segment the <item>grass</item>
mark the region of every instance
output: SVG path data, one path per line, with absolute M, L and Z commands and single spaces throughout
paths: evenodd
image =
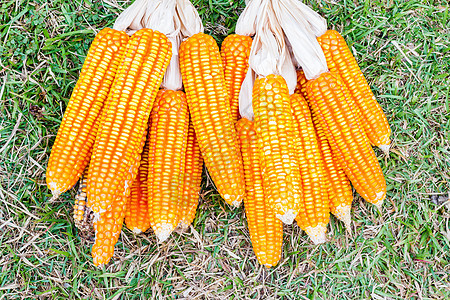
M 389 119 L 393 132 L 393 145 L 390 157 L 384 157 L 377 151 L 388 184 L 388 197 L 381 214 L 359 197 L 355 197 L 353 213 L 353 235 L 346 234 L 343 224 L 332 218 L 329 228 L 330 243 L 314 247 L 297 226 L 285 226 L 283 257 L 279 265 L 269 270 L 259 266 L 252 251 L 242 209 L 230 210 L 211 187 L 205 187 L 195 224 L 187 233 L 175 234 L 160 246 L 153 235 L 135 236 L 126 228 L 118 241 L 113 261 L 103 269 L 94 268 L 90 255 L 90 243 L 78 236 L 71 217 L 74 192 L 67 192 L 57 202 L 49 203 L 50 194 L 45 184 L 45 169 L 53 141 L 88 48 L 96 32 L 103 27 L 112 25 L 115 17 L 129 2 L 80 0 L 70 1 L 21 1 L 3 0 L 0 7 L 0 299 L 128 299 L 151 298 L 206 299 L 450 299 L 450 213 L 444 202 L 448 199 L 450 176 L 450 9 L 447 1 L 386 0 L 382 1 L 305 1 L 327 18 L 330 26 L 343 33 Z M 195 0 L 206 29 L 220 42 L 227 34 L 233 32 L 235 22 L 244 5 L 243 0 L 231 3 L 224 0 Z

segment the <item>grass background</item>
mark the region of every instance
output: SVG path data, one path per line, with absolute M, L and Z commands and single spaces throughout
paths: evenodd
M 136 237 L 126 228 L 120 237 L 112 263 L 101 269 L 94 268 L 90 254 L 90 243 L 77 235 L 71 216 L 74 191 L 67 192 L 55 203 L 48 203 L 50 194 L 45 184 L 45 168 L 59 124 L 90 44 L 97 31 L 112 24 L 121 10 L 129 5 L 129 1 L 100 0 L 49 1 L 1 0 L 0 8 L 0 299 L 138 299 L 142 298 L 221 299 L 450 299 L 450 213 L 444 202 L 448 200 L 450 173 L 450 14 L 448 1 L 387 0 L 383 1 L 305 1 L 327 19 L 330 27 L 339 30 L 347 40 L 391 124 L 393 144 L 390 158 L 377 153 L 387 180 L 388 196 L 382 215 L 359 197 L 355 197 L 353 213 L 353 235 L 346 234 L 343 224 L 332 218 L 329 228 L 329 243 L 315 247 L 297 226 L 285 226 L 283 257 L 278 266 L 268 270 L 258 264 L 252 250 L 242 209 L 230 210 L 211 187 L 205 186 L 194 226 L 186 233 L 172 235 L 166 243 L 158 245 L 152 233 Z M 244 6 L 243 0 L 230 3 L 225 0 L 194 0 L 207 30 L 220 42 L 229 33 L 233 32 L 235 23 Z

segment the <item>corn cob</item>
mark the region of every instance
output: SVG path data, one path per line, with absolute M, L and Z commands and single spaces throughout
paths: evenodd
M 381 169 L 374 152 L 370 146 L 366 141 L 366 137 L 354 113 L 355 109 L 352 106 L 353 102 L 348 100 L 350 96 L 345 84 L 338 75 L 329 72 L 321 74 L 322 75 L 316 79 L 308 81 L 307 86 L 307 92 L 309 101 L 314 114 L 318 117 L 319 122 L 324 130 L 331 147 L 332 151 L 341 167 L 354 186 L 356 190 L 363 198 L 381 208 L 382 203 L 386 195 L 386 184 Z
M 233 34 L 225 38 L 221 46 L 221 54 L 223 62 L 225 80 L 225 84 L 227 88 L 230 104 L 231 114 L 233 122 L 236 122 L 239 118 L 239 94 L 242 83 L 246 75 L 248 68 L 248 60 L 252 43 L 252 38 L 248 36 Z
M 185 159 L 185 164 L 184 179 L 182 191 L 182 196 L 180 206 L 179 222 L 181 229 L 187 229 L 192 222 L 195 216 L 196 210 L 199 200 L 199 194 L 201 186 L 203 161 L 192 122 L 189 122 L 189 126 L 187 140 L 187 145 Z
M 246 196 L 244 200 L 245 211 L 253 249 L 259 262 L 267 267 L 275 266 L 281 257 L 282 247 L 283 229 L 282 222 L 275 217 L 272 211 L 268 206 L 264 195 L 262 174 L 261 167 L 259 160 L 259 152 L 256 133 L 253 122 L 243 118 L 236 123 L 236 129 L 239 136 L 244 165 L 246 188 Z
M 76 196 L 75 195 L 75 200 L 73 208 L 73 216 L 75 225 L 81 232 L 86 233 L 93 233 L 93 216 L 92 211 L 87 205 L 86 185 L 87 183 L 87 172 L 88 168 L 86 168 L 82 176 L 79 181 L 79 185 Z
M 123 220 L 125 216 L 126 202 L 127 201 L 126 197 L 122 195 L 115 198 L 113 209 L 101 213 L 97 215 L 98 217 L 94 219 L 95 238 L 95 242 L 92 248 L 93 263 L 97 266 L 107 264 L 110 260 L 114 253 L 114 247 L 118 240 L 121 230 L 123 224 Z
M 316 115 L 311 112 L 313 122 L 317 138 L 324 163 L 324 171 L 327 179 L 325 182 L 327 187 L 330 210 L 332 214 L 345 223 L 347 230 L 350 230 L 351 216 L 351 206 L 353 198 L 352 189 L 349 181 L 341 167 L 338 165 L 337 161 L 332 152 L 328 141 Z M 303 70 L 297 70 L 297 85 L 295 91 L 296 94 L 300 94 L 307 100 L 306 86 L 307 80 L 304 74 Z
M 179 215 L 182 197 L 185 166 L 185 157 L 186 153 L 189 118 L 188 110 L 185 93 L 181 91 L 160 90 L 158 94 L 150 117 L 149 140 L 149 151 L 148 155 L 149 165 L 148 179 L 149 183 L 149 197 L 148 208 L 151 226 L 160 243 L 166 240 L 179 223 Z
M 370 88 L 355 59 L 342 36 L 337 31 L 329 30 L 317 39 L 322 48 L 326 58 L 328 66 L 331 72 L 339 73 L 362 114 L 362 124 L 367 135 L 371 143 L 381 149 L 387 154 L 389 150 L 391 129 L 381 107 L 374 96 Z
M 130 193 L 131 186 L 126 184 L 123 193 L 113 195 L 114 200 L 109 208 L 105 211 L 94 214 L 95 243 L 92 249 L 92 253 L 94 264 L 98 266 L 108 263 L 114 253 L 114 246 L 118 240 L 126 213 L 127 209 L 127 204 Z M 141 152 L 136 152 L 132 158 L 133 164 L 125 175 L 124 182 L 132 182 L 138 171 L 141 159 Z M 146 135 L 143 135 L 140 140 L 139 147 L 143 149 L 146 139 Z M 147 124 L 145 124 L 145 130 L 147 130 Z
M 326 227 L 329 222 L 329 203 L 327 187 L 327 182 L 324 176 L 323 162 L 309 108 L 305 99 L 299 94 L 293 94 L 290 98 L 296 132 L 296 152 L 300 167 L 304 199 L 301 203 L 299 213 L 296 218 L 297 223 L 308 235 L 315 244 L 326 242 Z
M 143 145 L 141 141 L 146 131 L 147 123 L 156 94 L 171 56 L 171 45 L 166 36 L 150 29 L 142 29 L 133 34 L 127 45 L 124 57 L 117 73 L 114 84 L 114 89 L 108 99 L 106 112 L 99 130 L 95 143 L 89 171 L 87 193 L 91 208 L 96 213 L 104 212 L 110 209 L 117 196 L 123 202 L 122 196 L 129 196 L 123 192 L 129 189 L 130 182 L 125 180 L 127 174 L 136 163 L 137 153 L 141 153 Z M 136 173 L 130 179 L 134 180 Z
M 308 96 L 306 90 L 306 85 L 308 81 L 305 76 L 303 70 L 297 70 L 297 85 L 295 91 L 296 94 L 300 94 L 301 95 L 307 100 L 309 105 Z M 362 114 L 359 108 L 354 101 L 354 99 L 350 97 L 348 100 L 354 108 L 354 113 L 357 118 L 360 125 L 363 123 L 363 119 Z M 367 142 L 370 142 L 367 137 L 365 130 L 364 132 L 363 132 L 366 137 Z M 336 73 L 335 73 L 338 77 L 340 75 Z
M 337 160 L 332 153 L 328 140 L 326 138 L 325 133 L 316 116 L 314 114 L 313 119 L 319 145 L 324 162 L 324 169 L 328 185 L 328 194 L 330 209 L 331 213 L 336 216 L 339 220 L 343 221 L 348 231 L 350 231 L 351 215 L 351 206 L 353 198 L 352 189 L 349 181 L 341 167 L 338 164 Z
M 245 186 L 242 159 L 238 150 L 238 142 L 234 126 L 231 118 L 227 93 L 225 89 L 224 76 L 220 54 L 217 44 L 211 36 L 201 33 L 192 36 L 180 45 L 180 66 L 191 117 L 205 164 L 222 198 L 228 203 L 235 206 L 239 206 L 245 194 Z
M 66 191 L 75 184 L 88 164 L 99 124 L 98 117 L 109 92 L 126 45 L 129 36 L 123 32 L 108 28 L 104 28 L 97 34 L 89 50 L 82 68 L 79 79 L 72 93 L 51 152 L 46 173 L 47 184 L 55 199 L 62 193 Z
M 127 200 L 125 219 L 126 226 L 136 234 L 146 232 L 150 227 L 150 222 L 148 210 L 148 187 L 147 183 L 148 173 L 148 157 L 149 141 L 147 140 L 141 155 L 140 163 L 137 175 L 131 187 L 131 193 Z
M 295 218 L 299 211 L 299 205 L 302 200 L 301 186 L 300 167 L 295 152 L 293 117 L 290 106 L 288 90 L 285 80 L 280 75 L 270 75 L 263 78 L 258 78 L 255 82 L 253 90 L 253 106 L 255 117 L 255 127 L 258 137 L 258 144 L 260 155 L 260 160 L 263 176 L 264 193 L 270 206 L 277 218 L 287 224 L 291 224 Z

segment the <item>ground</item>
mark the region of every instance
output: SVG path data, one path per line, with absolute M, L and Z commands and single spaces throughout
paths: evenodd
M 158 245 L 152 233 L 136 236 L 126 228 L 121 235 L 112 262 L 102 269 L 93 267 L 89 241 L 79 237 L 71 218 L 74 191 L 67 192 L 57 202 L 49 203 L 50 193 L 45 184 L 45 170 L 54 138 L 91 41 L 100 29 L 112 25 L 119 12 L 129 5 L 129 1 L 56 0 L 52 1 L 3 0 L 0 5 L 0 293 L 0 299 L 127 299 L 150 298 L 207 299 L 450 299 L 450 214 L 447 206 L 450 176 L 450 10 L 448 1 L 387 0 L 383 1 L 305 1 L 327 19 L 329 26 L 341 32 L 349 44 L 392 126 L 392 150 L 389 158 L 376 151 L 388 185 L 387 200 L 380 213 L 357 195 L 353 203 L 352 234 L 347 234 L 342 223 L 333 218 L 329 226 L 329 243 L 315 247 L 297 226 L 285 226 L 283 256 L 278 266 L 269 270 L 258 264 L 252 250 L 242 208 L 233 210 L 225 204 L 211 186 L 205 183 L 195 223 L 185 234 L 174 233 L 165 244 Z M 227 34 L 233 32 L 236 20 L 245 5 L 243 0 L 231 3 L 225 0 L 195 0 L 206 29 L 220 43 Z

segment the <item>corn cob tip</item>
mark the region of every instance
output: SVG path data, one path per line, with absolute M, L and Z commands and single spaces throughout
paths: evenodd
M 312 228 L 311 226 L 306 228 L 305 231 L 313 242 L 316 245 L 324 243 L 327 241 L 326 235 L 326 231 L 327 231 L 326 227 L 324 224 L 320 224 Z
M 377 208 L 381 213 L 382 207 L 382 205 L 384 201 L 384 198 L 382 198 L 382 199 L 375 203 L 373 203 Z M 379 192 L 377 195 L 377 199 L 378 198 Z M 381 191 L 380 193 L 382 193 Z
M 379 145 L 378 147 L 382 150 L 385 155 L 389 155 L 390 145 Z
M 179 226 L 181 230 L 187 230 L 190 226 L 190 224 L 189 224 L 184 221 L 180 221 Z
M 232 202 L 232 206 L 236 208 L 240 207 L 240 206 L 242 202 L 242 197 L 240 197 L 240 198 Z
M 133 228 L 132 231 L 134 234 L 141 234 L 142 232 L 142 230 L 138 228 Z
M 61 193 L 61 191 L 58 187 L 56 182 L 48 182 L 47 184 L 52 194 L 52 199 L 51 197 L 50 202 L 54 201 L 58 199 Z
M 333 214 L 334 215 L 340 220 L 343 221 L 347 229 L 348 227 L 349 229 L 351 222 L 351 205 L 343 203 L 344 204 L 341 204 L 334 209 Z
M 107 264 L 111 259 L 112 255 L 108 254 L 114 252 L 114 248 L 112 245 L 107 251 L 101 252 L 103 251 L 97 251 L 101 253 L 92 253 L 93 257 L 93 262 L 95 266 L 100 267 L 101 267 Z
M 284 215 L 276 214 L 276 217 L 281 220 L 284 224 L 291 225 L 295 219 L 295 218 L 297 214 L 293 209 L 289 209 Z
M 164 223 L 160 223 L 155 226 L 156 230 L 154 230 L 154 231 L 159 243 L 163 243 L 166 239 L 167 240 L 170 235 L 173 231 L 174 230 L 174 226 L 171 224 L 167 223 L 163 224 Z
M 351 233 L 351 214 L 350 210 L 346 210 L 343 214 L 339 219 L 344 222 L 347 232 Z
M 382 205 L 386 196 L 386 192 L 385 191 L 381 191 L 377 193 L 376 194 L 376 198 L 372 201 L 370 202 L 373 204 L 377 207 L 379 211 L 381 211 Z

